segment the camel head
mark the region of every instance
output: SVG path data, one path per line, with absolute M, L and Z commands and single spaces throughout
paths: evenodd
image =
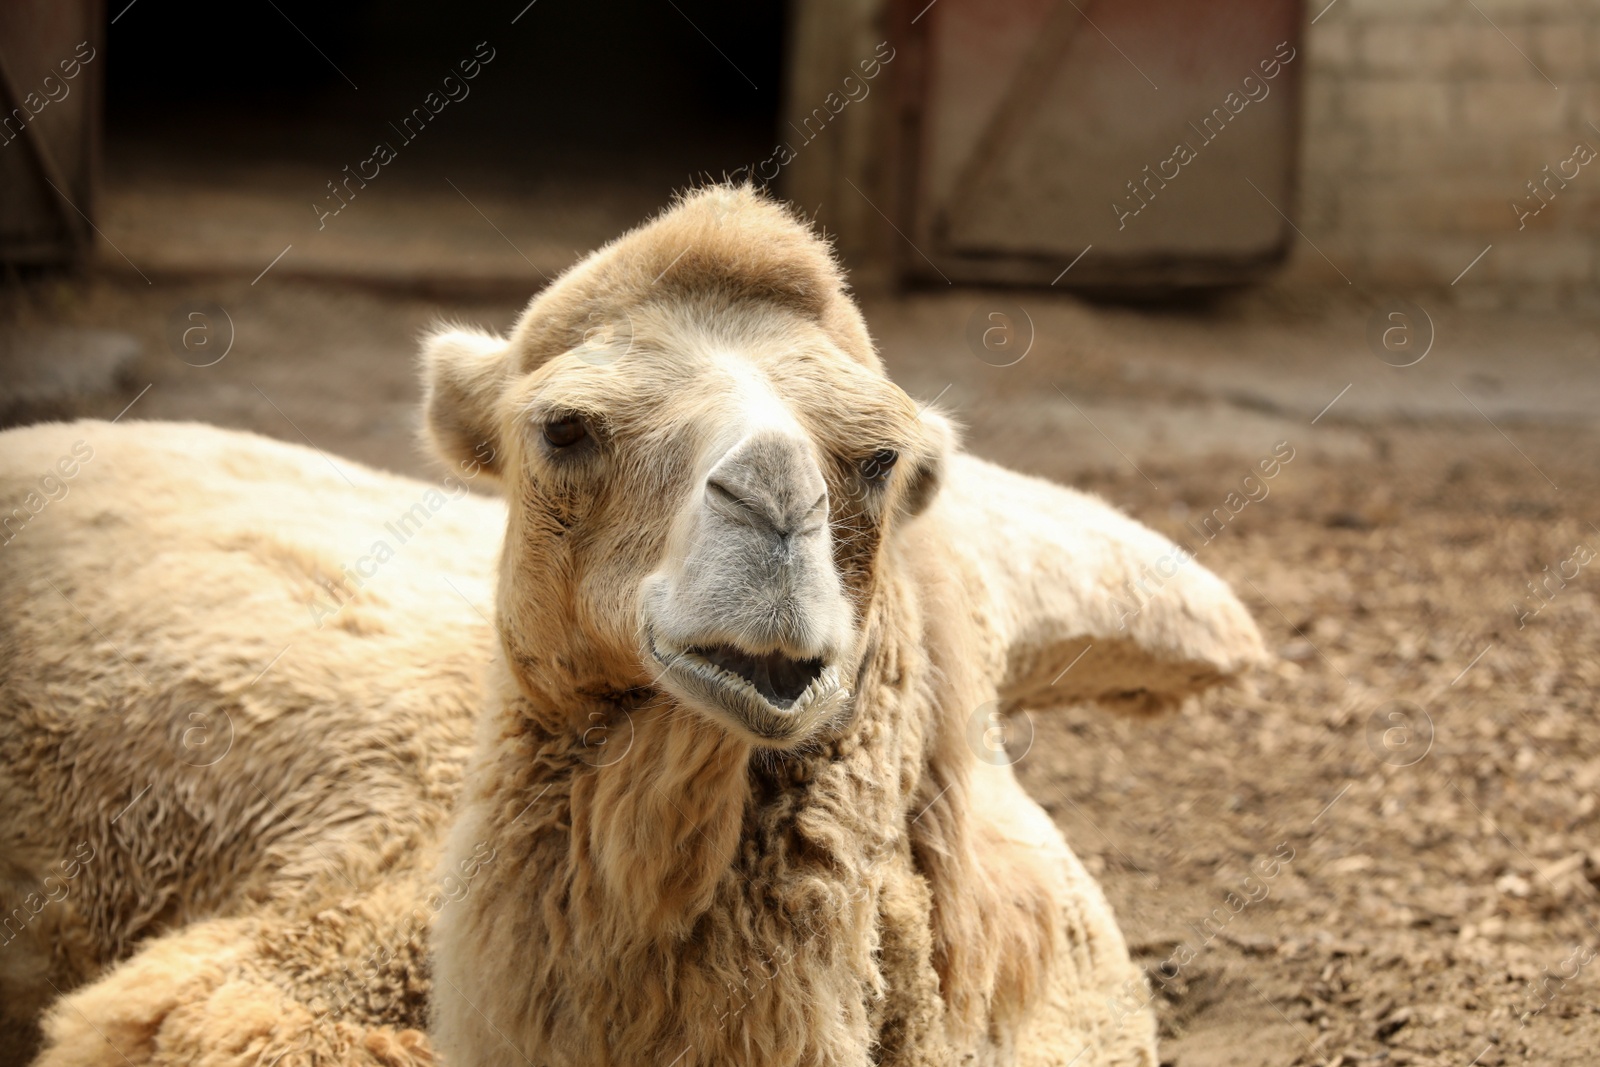
M 507 661 L 524 693 L 539 706 L 592 715 L 585 702 L 668 698 L 737 738 L 767 748 L 793 748 L 847 715 L 898 524 L 926 507 L 936 492 L 952 433 L 942 418 L 919 407 L 886 377 L 827 246 L 782 207 L 747 189 L 717 186 L 686 196 L 668 212 L 580 261 L 534 300 L 507 339 L 451 328 L 426 341 L 427 429 L 434 446 L 452 463 L 481 464 L 493 475 L 512 505 L 499 589 L 498 622 Z

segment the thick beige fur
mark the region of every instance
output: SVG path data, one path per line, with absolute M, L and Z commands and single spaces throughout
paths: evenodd
M 0 548 L 0 1012 L 6 1017 L 7 1062 L 20 1062 L 33 1016 L 46 1001 L 126 960 L 108 979 L 58 1006 L 51 1062 L 241 1062 L 300 1043 L 337 1046 L 333 1025 L 312 1028 L 314 990 L 338 1003 L 360 990 L 360 1018 L 384 1017 L 396 1031 L 424 1026 L 420 969 L 400 983 L 367 979 L 367 956 L 426 903 L 439 836 L 460 782 L 490 651 L 491 571 L 504 512 L 498 503 L 337 461 L 338 471 L 314 451 L 202 425 L 86 422 L 32 427 L 0 434 L 0 501 L 24 504 L 48 471 L 57 496 Z M 345 574 L 385 538 L 397 553 L 360 589 Z M 432 489 L 445 501 L 403 545 L 386 524 L 412 531 Z M 208 1018 L 226 1019 L 226 1039 L 189 1059 L 208 1039 Z M 411 889 L 375 913 L 372 894 L 390 883 Z M 251 983 L 275 997 L 246 1010 L 240 993 Z
M 889 384 L 826 248 L 779 208 L 744 190 L 708 189 L 588 259 L 535 300 L 509 340 L 454 330 L 429 341 L 429 430 L 456 471 L 496 478 L 509 504 L 444 496 L 384 563 L 370 549 L 430 487 L 243 434 L 162 424 L 42 426 L 0 435 L 0 503 L 17 498 L 80 439 L 95 450 L 69 486 L 0 551 L 0 876 L 0 906 L 52 896 L 0 953 L 0 993 L 19 1028 L 54 992 L 89 982 L 48 1009 L 41 1064 L 498 1063 L 551 1064 L 1155 1064 L 1153 1020 L 1109 1007 L 1136 973 L 1101 892 L 983 737 L 992 712 L 1089 698 L 1141 709 L 1165 705 L 1239 673 L 1261 653 L 1253 623 L 1221 582 L 1191 563 L 1130 614 L 1125 586 L 1172 546 L 1094 499 L 953 454 L 948 429 Z M 716 432 L 773 395 L 813 445 L 829 487 L 835 559 L 853 611 L 849 705 L 777 752 L 662 693 L 640 655 L 639 590 L 672 554 L 708 463 L 729 446 Z M 604 445 L 591 466 L 559 466 L 540 448 L 539 420 L 577 410 Z M 902 458 L 886 489 L 861 489 L 844 460 L 892 442 Z M 220 712 L 232 728 L 225 756 L 203 748 Z M 64 882 L 61 865 L 83 841 L 94 855 Z M 342 577 L 366 557 L 360 589 Z M 502 532 L 497 594 L 487 593 Z

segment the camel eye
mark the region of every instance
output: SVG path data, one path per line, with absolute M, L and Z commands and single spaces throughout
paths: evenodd
M 887 479 L 899 457 L 895 450 L 885 448 L 877 451 L 872 455 L 860 461 L 858 467 L 863 477 L 872 482 L 880 482 Z
M 550 445 L 556 448 L 567 448 L 583 440 L 587 436 L 588 431 L 583 419 L 575 415 L 560 418 L 544 424 L 543 436 Z

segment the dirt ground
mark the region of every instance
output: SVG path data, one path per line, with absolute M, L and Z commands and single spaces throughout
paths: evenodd
M 1277 660 L 1241 685 L 1166 717 L 1133 721 L 1085 707 L 1037 712 L 1014 728 L 1019 772 L 1105 886 L 1137 958 L 1150 972 L 1166 1062 L 1188 1067 L 1263 1065 L 1593 1063 L 1600 1048 L 1600 860 L 1600 731 L 1592 725 L 1600 618 L 1600 427 L 1595 406 L 1570 400 L 1600 382 L 1595 323 L 1442 314 L 1438 402 L 1388 405 L 1405 383 L 1364 350 L 1364 310 L 1343 297 L 1283 290 L 1187 310 L 1149 313 L 1033 294 L 1022 298 L 1038 342 L 1015 366 L 995 367 L 963 341 L 968 323 L 995 299 L 977 292 L 867 298 L 867 312 L 898 381 L 966 422 L 968 446 L 982 455 L 1096 491 L 1150 525 L 1197 548 L 1200 561 L 1230 581 L 1257 618 Z M 505 328 L 519 309 L 511 302 L 443 303 L 392 293 L 268 278 L 190 282 L 106 276 L 12 291 L 2 312 L 10 324 L 95 326 L 132 332 L 144 348 L 117 391 L 80 405 L 84 414 L 138 418 L 187 418 L 246 428 L 410 474 L 430 473 L 413 440 L 415 334 L 440 316 Z M 204 368 L 179 359 L 167 337 L 197 299 L 224 307 L 236 336 L 226 359 Z M 1193 531 L 1281 441 L 1294 451 L 1264 498 L 1247 504 L 1211 542 Z M 1572 361 L 1541 394 L 1536 360 L 1554 353 Z
M 1236 585 L 1280 659 L 1245 686 L 1167 719 L 1133 724 L 1081 710 L 1041 717 L 1035 750 L 1020 764 L 1025 780 L 1100 871 L 1136 952 L 1155 980 L 1167 1057 L 1179 1064 L 1472 1063 L 1592 1064 L 1600 1047 L 1593 968 L 1599 858 L 1592 821 L 1600 762 L 1592 724 L 1596 597 L 1583 572 L 1533 617 L 1525 586 L 1598 539 L 1584 512 L 1596 499 L 1593 438 L 1577 449 L 1570 437 L 1522 432 L 1519 444 L 1552 460 L 1540 465 L 1562 489 L 1554 492 L 1500 441 L 1473 434 L 1408 429 L 1387 432 L 1387 456 L 1359 467 L 1323 462 L 1287 470 L 1263 510 L 1208 546 L 1205 562 Z M 1096 486 L 1154 525 L 1182 537 L 1147 484 L 1121 475 Z M 1292 855 L 1259 903 L 1244 903 L 1250 864 L 1288 845 Z M 1166 982 L 1159 968 L 1184 943 L 1199 954 Z M 1151 474 L 1188 487 L 1207 475 L 1177 467 Z

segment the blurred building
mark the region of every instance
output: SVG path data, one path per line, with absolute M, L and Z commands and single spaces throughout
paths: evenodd
M 0 152 L 0 255 L 12 266 L 66 260 L 92 244 L 108 269 L 182 273 L 372 275 L 406 285 L 529 288 L 688 184 L 732 174 L 771 184 L 834 233 L 862 280 L 1153 290 L 1248 283 L 1287 265 L 1305 283 L 1386 289 L 1442 288 L 1465 302 L 1549 306 L 1595 302 L 1600 185 L 1589 162 L 1600 147 L 1600 7 L 1544 0 L 1208 0 L 1010 0 L 831 0 L 751 7 L 715 0 L 608 5 L 604 12 L 546 0 L 525 5 L 466 0 L 441 10 L 285 2 L 223 10 L 195 4 L 15 3 L 0 11 L 0 82 L 7 114 Z M 425 104 L 479 47 L 494 58 L 435 113 Z M 395 164 L 366 163 L 387 138 Z

